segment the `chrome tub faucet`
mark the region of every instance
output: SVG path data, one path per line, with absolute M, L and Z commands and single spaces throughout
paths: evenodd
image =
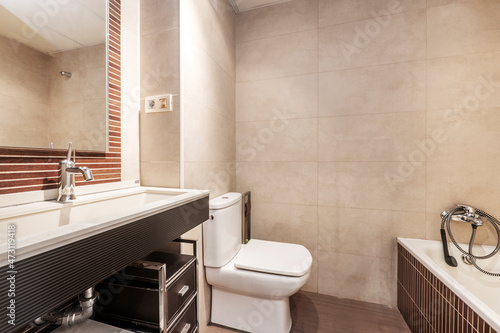
M 59 162 L 59 192 L 58 196 L 57 201 L 62 202 L 67 202 L 76 199 L 75 190 L 76 186 L 75 181 L 75 174 L 80 174 L 84 177 L 85 181 L 90 181 L 94 179 L 92 172 L 89 168 L 85 167 L 75 167 L 75 160 L 71 161 L 72 145 L 70 141 L 68 148 L 67 155 L 66 159 Z

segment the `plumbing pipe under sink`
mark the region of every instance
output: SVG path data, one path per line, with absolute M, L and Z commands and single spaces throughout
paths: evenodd
M 34 324 L 40 325 L 48 322 L 69 327 L 77 324 L 83 322 L 91 317 L 93 313 L 93 306 L 95 302 L 98 298 L 98 293 L 94 291 L 94 286 L 84 291 L 83 295 L 80 295 L 79 300 L 79 305 L 75 307 L 66 309 L 64 313 L 58 312 L 52 312 L 48 314 L 38 318 L 34 320 Z

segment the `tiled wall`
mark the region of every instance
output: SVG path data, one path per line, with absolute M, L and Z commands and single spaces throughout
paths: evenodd
M 235 133 L 235 60 L 234 25 L 235 15 L 228 0 L 181 0 L 181 50 L 182 70 L 181 68 L 183 115 L 183 176 L 184 188 L 201 188 L 210 190 L 211 199 L 234 189 L 234 175 L 235 153 L 234 139 Z M 206 282 L 203 268 L 199 272 L 199 315 L 200 331 L 203 331 L 210 318 L 210 288 Z M 200 267 L 203 267 L 203 254 L 202 231 L 201 225 L 182 237 L 198 240 Z
M 62 148 L 67 147 L 69 137 L 75 149 L 86 150 L 97 150 L 102 151 L 106 150 L 107 137 L 106 122 L 106 43 L 99 44 L 53 54 L 49 63 L 48 82 L 50 87 L 48 96 L 49 100 L 48 127 L 48 142 L 53 142 L 56 148 Z M 72 72 L 72 77 L 68 78 L 60 75 L 60 71 Z
M 0 115 L 0 143 L 5 146 L 39 147 L 41 142 L 48 148 L 49 82 L 48 78 L 49 64 L 52 57 L 21 44 L 14 43 L 6 37 L 0 36 L 0 61 L 1 65 L 0 96 L 0 104 L 2 108 Z
M 211 197 L 217 196 L 233 189 L 235 152 L 234 142 L 235 128 L 235 73 L 234 14 L 228 1 L 203 1 L 189 0 L 181 3 L 182 13 L 181 24 L 182 52 L 182 66 L 184 122 L 183 144 L 184 148 L 184 188 L 202 188 L 211 190 Z
M 477 333 L 496 333 L 496 331 L 445 285 L 411 254 L 405 248 L 398 244 L 398 293 L 397 302 L 400 312 L 413 333 L 425 332 L 446 333 L 464 332 Z
M 69 137 L 77 150 L 105 150 L 107 138 L 106 121 L 106 44 L 104 43 L 49 55 L 37 51 L 21 44 L 13 44 L 8 38 L 0 37 L 1 49 L 0 53 L 3 75 L 0 97 L 2 108 L 0 115 L 0 141 L 3 146 L 24 147 L 49 147 L 49 143 L 53 143 L 54 147 L 64 149 L 68 144 Z M 62 70 L 73 73 L 71 78 L 64 77 L 58 73 Z
M 122 145 L 121 158 L 122 163 L 121 168 L 121 178 L 123 182 L 136 181 L 140 180 L 140 173 L 139 120 L 138 113 L 140 109 L 140 95 L 139 91 L 140 83 L 140 16 L 140 0 L 130 0 L 121 2 L 121 62 L 122 66 L 121 77 L 121 141 Z
M 254 203 L 252 213 L 253 237 L 304 244 L 314 255 L 313 273 L 305 289 L 331 295 L 396 306 L 396 237 L 439 239 L 439 212 L 463 201 L 500 217 L 500 180 L 496 167 L 500 158 L 500 2 L 491 0 L 402 1 L 322 0 L 294 0 L 273 6 L 238 14 L 236 22 L 236 189 L 241 192 L 251 190 Z M 482 243 L 495 237 L 483 229 Z
M 180 187 L 180 105 L 179 101 L 180 87 L 179 0 L 168 0 L 166 1 L 141 1 L 141 18 L 140 22 L 141 46 L 140 70 L 141 74 L 140 150 L 141 168 L 141 185 L 147 185 L 173 187 Z M 162 95 L 165 94 L 173 94 L 174 107 L 172 112 L 146 114 L 144 108 L 144 97 L 149 96 Z

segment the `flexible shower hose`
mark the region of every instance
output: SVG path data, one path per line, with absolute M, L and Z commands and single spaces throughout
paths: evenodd
M 500 223 L 497 219 L 482 210 L 476 209 L 476 213 L 480 216 L 485 217 L 493 226 L 497 234 L 497 244 L 494 250 L 490 253 L 486 255 L 482 256 L 476 256 L 472 254 L 472 250 L 474 241 L 476 236 L 477 226 L 473 225 L 473 229 L 469 243 L 469 247 L 468 252 L 463 249 L 456 241 L 451 231 L 450 223 L 452 215 L 462 210 L 463 209 L 459 207 L 450 211 L 448 214 L 443 217 L 441 225 L 441 229 L 443 229 L 445 224 L 449 236 L 454 245 L 461 251 L 465 259 L 468 263 L 473 265 L 478 270 L 483 273 L 491 276 L 500 277 L 500 273 L 489 272 L 483 269 L 477 265 L 476 260 L 486 259 L 490 258 L 496 254 L 500 249 L 500 228 L 499 230 Z

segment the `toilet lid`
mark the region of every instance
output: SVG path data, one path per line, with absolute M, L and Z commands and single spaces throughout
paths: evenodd
M 241 248 L 234 261 L 235 268 L 288 276 L 301 276 L 305 274 L 309 271 L 312 264 L 312 257 L 309 251 L 303 245 L 258 240 L 252 239 L 247 245 Z

